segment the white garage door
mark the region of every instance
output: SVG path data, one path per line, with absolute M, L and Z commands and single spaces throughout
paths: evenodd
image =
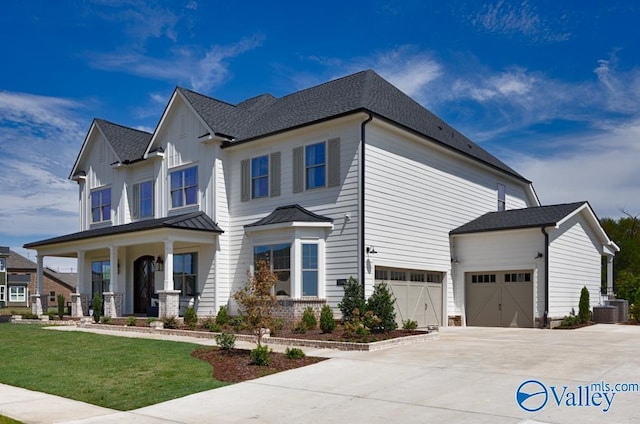
M 413 320 L 417 322 L 419 327 L 426 327 L 431 325 L 442 326 L 442 286 L 443 274 L 438 272 L 432 272 L 420 270 L 385 268 L 375 268 L 375 279 L 376 283 L 384 282 L 389 286 L 395 298 L 396 321 L 400 329 L 404 320 Z
M 533 327 L 534 322 L 533 315 L 533 294 L 532 271 L 503 271 L 499 272 L 466 273 L 466 305 L 466 321 L 469 326 L 521 327 Z

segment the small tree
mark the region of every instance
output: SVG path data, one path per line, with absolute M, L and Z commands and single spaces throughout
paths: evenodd
M 332 310 L 330 306 L 325 304 L 321 309 L 320 318 L 320 327 L 323 333 L 332 333 L 336 326 Z
M 57 297 L 57 304 L 58 316 L 62 321 L 62 319 L 64 315 L 64 295 L 62 294 L 58 294 Z
M 264 333 L 264 329 L 270 327 L 273 322 L 272 312 L 278 304 L 276 297 L 272 293 L 272 289 L 279 278 L 271 271 L 268 263 L 264 261 L 259 261 L 256 265 L 256 270 L 253 275 L 249 274 L 249 280 L 246 286 L 233 294 L 234 299 L 238 302 L 240 311 L 245 323 L 250 327 L 257 336 L 257 340 L 258 346 L 261 346 L 262 337 Z
M 373 293 L 367 302 L 367 310 L 372 312 L 379 320 L 379 322 L 374 323 L 371 329 L 374 331 L 381 331 L 385 332 L 392 331 L 397 329 L 396 316 L 394 305 L 395 300 L 386 283 L 375 284 Z
M 353 320 L 353 312 L 356 308 L 360 311 L 366 311 L 366 303 L 364 299 L 364 293 L 363 288 L 356 278 L 350 277 L 344 286 L 344 295 L 342 300 L 338 305 L 341 311 L 343 322 L 349 322 Z
M 585 285 L 581 291 L 579 302 L 578 318 L 581 323 L 587 323 L 590 319 L 590 307 L 589 292 Z
M 102 296 L 98 293 L 96 293 L 93 298 L 92 300 L 93 314 L 93 318 L 96 323 L 99 323 L 100 321 L 101 316 L 102 312 L 102 301 L 103 303 Z
M 186 308 L 183 319 L 184 319 L 184 323 L 192 330 L 193 330 L 197 327 L 198 321 L 198 317 L 194 307 L 190 306 Z

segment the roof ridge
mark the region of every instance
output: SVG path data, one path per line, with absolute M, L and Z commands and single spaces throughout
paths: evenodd
M 176 88 L 180 91 L 185 91 L 199 96 L 207 99 L 213 101 L 227 105 L 236 108 L 237 106 L 229 102 L 212 97 L 198 92 L 193 90 L 178 86 Z
M 135 128 L 134 128 L 121 124 L 106 120 L 106 119 L 94 117 L 94 121 L 98 122 L 102 122 L 111 125 L 119 127 L 128 130 L 133 131 L 140 132 L 147 135 L 153 135 L 153 133 Z

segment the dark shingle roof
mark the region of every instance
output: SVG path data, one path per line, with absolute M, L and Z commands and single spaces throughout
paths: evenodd
M 333 219 L 316 214 L 304 208 L 297 204 L 289 205 L 276 208 L 272 213 L 252 224 L 245 225 L 245 228 L 255 227 L 275 224 L 295 222 L 329 223 L 333 222 Z
M 74 241 L 83 240 L 96 237 L 130 233 L 160 228 L 172 228 L 223 233 L 224 231 L 207 215 L 203 212 L 192 213 L 169 217 L 153 219 L 115 226 L 106 227 L 79 232 L 35 242 L 23 245 L 26 248 L 33 248 L 45 245 Z
M 100 129 L 120 160 L 125 163 L 142 159 L 146 149 L 153 135 L 144 131 L 134 129 L 96 118 L 94 122 Z
M 516 229 L 549 226 L 555 225 L 564 218 L 586 203 L 587 202 L 578 202 L 574 203 L 534 207 L 496 212 L 491 212 L 483 215 L 478 218 L 451 231 L 451 235 Z
M 14 270 L 23 269 L 36 269 L 37 267 L 36 263 L 15 252 L 10 251 L 7 260 L 7 269 L 16 269 Z
M 393 122 L 411 131 L 427 137 L 446 147 L 494 167 L 528 182 L 524 177 L 450 126 L 373 71 L 366 70 L 276 99 L 269 95 L 258 96 L 234 106 L 182 88 L 178 88 L 204 120 L 216 133 L 232 136 L 235 140 L 227 146 L 348 114 L 364 111 L 371 112 L 379 117 Z
M 10 251 L 9 248 L 9 247 L 4 246 L 0 246 L 0 255 L 5 256 L 3 255 L 8 255 Z

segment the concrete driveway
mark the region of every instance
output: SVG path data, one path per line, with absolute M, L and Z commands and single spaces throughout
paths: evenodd
M 330 360 L 311 366 L 166 402 L 126 413 L 98 410 L 93 417 L 83 415 L 76 421 L 65 419 L 64 422 L 115 423 L 134 421 L 142 423 L 269 422 L 342 422 L 386 423 L 390 422 L 503 423 L 607 423 L 640 422 L 640 392 L 605 392 L 590 384 L 640 383 L 640 366 L 637 358 L 640 350 L 640 326 L 597 325 L 573 331 L 487 328 L 451 328 L 442 330 L 438 341 L 368 353 L 315 351 L 332 356 Z M 527 380 L 537 380 L 523 386 L 521 400 L 525 408 L 539 410 L 527 413 L 516 401 L 516 391 Z

